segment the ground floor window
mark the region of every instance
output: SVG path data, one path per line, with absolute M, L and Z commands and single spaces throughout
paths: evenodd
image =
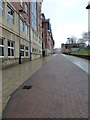
M 25 50 L 25 55 L 28 56 L 28 47 L 26 45 Z
M 0 40 L 0 56 L 4 56 L 4 41 L 1 37 Z
M 8 56 L 14 56 L 14 42 L 12 41 L 8 41 Z
M 20 48 L 21 56 L 25 57 L 24 56 L 24 45 L 20 45 Z

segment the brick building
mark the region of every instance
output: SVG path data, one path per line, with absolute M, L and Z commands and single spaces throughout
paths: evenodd
M 42 36 L 43 40 L 42 45 L 42 55 L 45 56 L 49 55 L 53 53 L 54 43 L 52 32 L 51 26 L 50 19 L 46 19 L 44 14 L 42 14 Z
M 8 1 L 8 2 L 5 0 L 0 0 L 0 58 L 2 58 L 2 63 L 3 67 L 5 67 L 12 64 L 21 63 L 27 60 L 33 60 L 33 59 L 41 57 L 42 53 L 42 27 L 41 10 L 42 2 L 35 2 L 35 0 L 31 2 L 23 2 L 23 0 L 20 0 L 20 2 L 9 2 L 9 0 Z

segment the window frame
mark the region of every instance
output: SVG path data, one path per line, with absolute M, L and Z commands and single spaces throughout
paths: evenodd
M 8 45 L 8 57 L 14 57 L 15 42 L 11 40 L 8 40 L 8 42 L 10 42 L 10 46 Z M 12 43 L 13 43 L 13 46 L 12 46 Z M 11 50 L 9 51 L 9 49 Z M 10 53 L 9 53 L 10 52 Z
M 8 5 L 7 6 L 7 21 L 12 24 L 14 24 L 14 10 Z M 13 14 L 13 15 L 9 14 L 9 12 L 12 12 Z M 9 11 L 10 9 L 11 11 Z
M 4 3 L 3 0 L 0 0 L 0 14 L 1 12 L 0 16 L 4 16 L 3 15 L 4 7 Z M 2 14 L 2 15 L 1 15 L 1 14 Z
M 3 49 L 1 54 L 3 55 L 0 55 L 0 57 L 4 57 L 4 39 L 2 38 L 0 38 L 1 41 L 2 39 L 2 45 L 0 42 L 0 48 L 2 48 Z
M 24 30 L 24 22 L 21 18 L 19 19 L 20 23 L 20 31 L 23 32 Z
M 25 34 L 28 35 L 29 33 L 29 27 L 26 23 L 25 25 Z
M 25 55 L 27 58 L 29 55 L 30 54 L 27 55 L 28 52 L 29 54 L 29 49 L 26 49 L 26 48 L 30 48 L 27 46 L 25 46 Z
M 24 58 L 24 54 L 26 54 L 24 52 L 24 47 L 26 47 L 22 44 L 21 43 L 20 48 L 21 57 Z M 21 47 L 22 45 L 23 47 L 23 48 Z M 23 56 L 22 54 L 23 51 Z

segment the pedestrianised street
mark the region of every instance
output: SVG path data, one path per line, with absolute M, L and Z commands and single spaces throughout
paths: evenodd
M 8 103 L 3 113 L 3 118 L 88 118 L 88 73 L 87 73 L 74 64 L 66 57 L 59 54 L 59 55 L 54 56 L 47 62 L 34 74 L 12 94 Z

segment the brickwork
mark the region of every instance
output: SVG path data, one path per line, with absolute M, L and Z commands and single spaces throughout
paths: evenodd
M 11 99 L 7 106 L 5 111 L 4 112 L 4 117 L 7 118 L 83 118 L 88 118 L 88 74 L 83 71 L 64 57 L 65 56 L 58 55 L 54 57 L 45 65 L 34 75 L 19 88 L 11 97 Z M 21 88 L 25 85 L 31 85 L 32 87 L 32 89 L 23 89 Z

